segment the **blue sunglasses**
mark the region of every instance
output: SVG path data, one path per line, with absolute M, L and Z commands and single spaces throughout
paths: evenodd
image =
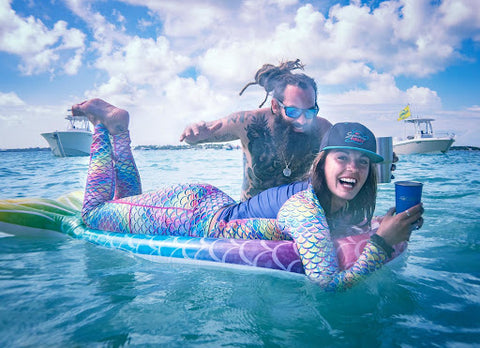
M 303 109 L 291 106 L 285 106 L 281 101 L 277 100 L 280 106 L 284 108 L 285 114 L 289 117 L 295 119 L 299 118 L 302 114 L 304 114 L 306 119 L 312 119 L 317 116 L 319 109 L 317 105 L 315 105 L 315 107 L 307 109 Z

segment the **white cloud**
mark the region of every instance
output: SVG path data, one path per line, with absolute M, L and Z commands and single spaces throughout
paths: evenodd
M 31 16 L 24 18 L 17 15 L 10 7 L 8 2 L 4 0 L 0 2 L 0 50 L 12 54 L 18 55 L 22 61 L 19 67 L 24 74 L 29 75 L 55 70 L 60 55 L 67 54 L 73 49 L 76 51 L 75 56 L 83 51 L 85 35 L 76 29 L 68 29 L 66 21 L 58 21 L 52 29 L 47 28 L 42 21 Z
M 414 105 L 419 108 L 427 108 L 431 110 L 439 110 L 441 106 L 441 101 L 436 92 L 429 89 L 429 88 L 414 86 L 406 90 L 407 102 Z
M 0 94 L 0 148 L 48 147 L 46 141 L 41 137 L 41 133 L 59 129 L 63 129 L 67 126 L 64 119 L 66 111 L 62 106 L 40 105 L 30 105 L 21 101 L 14 93 L 7 93 L 8 97 L 4 94 Z M 7 103 L 3 103 L 5 98 L 9 100 Z
M 441 4 L 439 10 L 441 14 L 441 21 L 444 26 L 448 28 L 455 28 L 457 33 L 463 35 L 471 33 L 475 34 L 474 30 L 480 28 L 480 2 L 472 0 L 444 0 Z M 458 32 L 459 28 L 464 28 L 462 33 Z M 467 33 L 463 32 L 467 30 Z
M 480 106 L 478 105 L 474 105 L 466 109 L 469 111 L 478 112 L 480 117 Z
M 339 64 L 331 69 L 324 71 L 320 80 L 323 83 L 332 85 L 349 84 L 354 83 L 357 81 L 361 81 L 368 77 L 371 72 L 371 68 L 370 68 L 363 63 L 351 61 L 347 61 Z
M 269 23 L 268 29 L 259 31 L 249 30 L 246 22 L 242 28 L 246 28 L 233 37 L 219 37 L 218 42 L 207 50 L 198 60 L 200 71 L 208 77 L 215 81 L 214 85 L 226 86 L 234 83 L 240 86 L 253 78 L 257 70 L 265 63 L 277 64 L 281 61 L 292 60 L 303 57 L 311 57 L 303 62 L 307 62 L 315 59 L 321 54 L 316 52 L 315 42 L 316 30 L 324 22 L 323 14 L 314 11 L 312 5 L 308 5 L 299 9 L 292 23 L 283 23 L 272 18 L 271 13 L 265 11 L 264 17 L 260 18 L 260 11 L 258 11 L 256 21 Z M 316 64 L 322 64 L 321 59 Z
M 63 68 L 64 73 L 68 75 L 76 75 L 82 64 L 83 49 L 80 49 L 75 51 L 75 55 L 66 62 Z
M 45 49 L 44 51 L 37 53 L 33 55 L 23 57 L 23 62 L 19 66 L 20 70 L 26 75 L 30 75 L 40 73 L 47 71 L 52 72 L 51 66 L 59 59 L 59 55 L 55 53 L 55 51 L 49 49 Z
M 118 10 L 114 9 L 112 13 L 116 18 L 116 20 L 120 23 L 125 23 L 126 21 L 126 19 Z
M 19 98 L 17 94 L 13 92 L 5 93 L 1 93 L 0 91 L 0 106 L 4 107 L 5 106 L 18 106 L 25 105 L 24 101 Z
M 144 30 L 145 30 L 153 25 L 153 22 L 142 18 L 138 21 L 138 28 L 143 31 Z
M 156 1 L 154 0 L 126 0 L 127 3 L 148 7 L 152 12 L 157 14 L 163 24 L 165 35 L 172 37 L 187 37 L 198 38 L 204 30 L 211 30 L 215 27 L 217 23 L 222 22 L 231 14 L 226 11 L 226 6 L 230 6 L 229 2 L 225 2 L 221 0 L 213 1 L 204 1 L 200 2 L 195 0 L 185 0 L 180 3 L 175 0 Z
M 208 78 L 213 88 L 231 88 L 235 90 L 252 78 L 256 70 L 264 63 L 277 63 L 282 60 L 302 58 L 319 83 L 335 85 L 347 83 L 366 84 L 371 80 L 368 74 L 380 74 L 426 76 L 444 69 L 450 60 L 460 57 L 457 49 L 460 39 L 449 34 L 455 32 L 454 28 L 446 28 L 441 18 L 448 18 L 443 14 L 449 6 L 439 8 L 427 1 L 386 1 L 374 10 L 354 2 L 347 6 L 336 5 L 331 8 L 327 18 L 310 4 L 298 7 L 296 12 L 280 10 L 293 5 L 295 1 L 282 2 L 266 0 L 258 2 L 246 1 L 234 4 L 217 1 L 210 1 L 199 4 L 194 1 L 188 1 L 180 7 L 176 1 L 151 1 L 129 0 L 128 3 L 146 6 L 163 20 L 165 36 L 159 36 L 156 41 L 121 34 L 98 13 L 88 13 L 88 6 L 82 6 L 83 17 L 94 28 L 97 41 L 94 46 L 102 54 L 96 66 L 107 71 L 111 77 L 121 70 L 130 82 L 152 84 L 167 80 L 189 65 L 196 65 L 197 71 Z M 139 49 L 146 50 L 146 58 L 134 52 Z M 453 26 L 458 25 L 459 20 L 449 19 L 448 23 Z M 142 62 L 142 68 L 136 68 L 138 62 Z M 180 43 L 189 48 L 179 48 Z M 166 66 L 160 66 L 159 61 L 163 61 Z M 454 18 L 464 18 L 458 15 Z
M 109 80 L 103 83 L 94 90 L 89 91 L 86 95 L 91 95 L 96 92 L 103 96 L 116 98 L 120 96 L 135 100 L 146 85 L 161 89 L 163 85 L 167 83 L 190 65 L 192 59 L 171 49 L 169 40 L 164 36 L 160 36 L 155 39 L 127 35 L 123 29 L 119 29 L 113 24 L 108 22 L 101 13 L 94 12 L 89 4 L 70 0 L 69 4 L 71 9 L 85 21 L 94 34 L 95 40 L 91 44 L 92 49 L 96 50 L 99 56 L 94 63 L 95 67 L 108 73 Z M 124 17 L 117 9 L 115 13 L 116 18 Z M 154 2 L 151 6 L 159 6 Z
M 159 37 L 155 40 L 151 39 L 144 39 L 137 37 L 132 37 L 126 44 L 118 48 L 113 49 L 111 53 L 105 54 L 98 59 L 95 64 L 97 68 L 102 69 L 108 72 L 110 76 L 114 76 L 123 75 L 129 83 L 141 85 L 148 84 L 155 86 L 160 86 L 171 78 L 182 71 L 188 66 L 189 58 L 175 53 L 170 49 L 168 40 L 164 37 Z
M 292 6 L 298 3 L 298 0 L 270 0 L 269 2 L 278 6 L 282 10 L 290 6 Z
M 331 105 L 382 105 L 391 104 L 393 99 L 401 103 L 402 99 L 406 99 L 401 90 L 396 87 L 394 79 L 391 75 L 385 74 L 370 73 L 368 77 L 368 81 L 365 88 L 359 89 L 353 89 L 340 94 L 327 95 L 321 96 L 323 103 L 327 103 Z
M 412 112 L 421 115 L 427 112 L 430 116 L 441 112 L 441 101 L 436 92 L 424 87 L 413 86 L 405 91 L 400 90 L 396 85 L 393 76 L 388 74 L 380 74 L 373 72 L 368 75 L 368 81 L 365 88 L 352 89 L 343 93 L 329 94 L 319 94 L 318 100 L 321 116 L 326 118 L 333 123 L 344 121 L 360 121 L 368 126 L 379 136 L 398 136 L 403 134 L 403 125 L 396 121 L 399 111 L 407 104 L 411 104 Z
M 92 58 L 89 67 L 98 78 L 86 88 L 85 97 L 101 97 L 140 116 L 131 123 L 138 143 L 175 142 L 186 123 L 196 120 L 219 118 L 237 110 L 255 108 L 265 95 L 260 87 L 251 88 L 241 98 L 237 94 L 245 84 L 253 80 L 256 71 L 265 63 L 272 63 L 299 58 L 306 64 L 306 73 L 315 78 L 319 86 L 319 104 L 323 115 L 333 121 L 346 119 L 367 120 L 373 128 L 381 132 L 393 130 L 391 123 L 405 104 L 410 103 L 420 111 L 435 114 L 442 121 L 442 102 L 435 90 L 414 83 L 410 86 L 399 88 L 397 82 L 398 76 L 425 77 L 442 71 L 459 59 L 465 59 L 460 50 L 465 40 L 480 42 L 480 2 L 468 0 L 445 0 L 438 4 L 429 0 L 382 1 L 375 10 L 357 0 L 346 6 L 334 5 L 326 13 L 318 12 L 319 2 L 306 3 L 293 0 L 249 0 L 237 1 L 209 0 L 203 1 L 187 0 L 180 3 L 176 0 L 122 0 L 129 6 L 142 6 L 148 14 L 143 18 L 135 18 L 139 28 L 148 30 L 129 33 L 123 25 L 132 21 L 128 11 L 108 10 L 103 14 L 95 9 L 96 2 L 89 0 L 65 0 L 73 14 L 85 22 L 92 38 L 87 51 Z M 0 0 L 0 50 L 21 56 L 21 67 L 26 74 L 48 71 L 54 76 L 60 68 L 66 74 L 76 78 L 86 51 L 85 34 L 77 29 L 69 29 L 68 21 L 58 20 L 51 29 L 36 17 L 19 17 L 10 7 L 8 1 Z M 168 135 L 160 139 L 152 129 L 166 129 Z M 183 73 L 187 69 L 194 72 L 191 78 Z
M 134 139 L 135 144 L 177 144 L 181 132 L 186 125 L 193 122 L 203 120 L 209 120 L 225 116 L 232 111 L 231 107 L 235 102 L 231 96 L 226 96 L 219 92 L 213 91 L 206 77 L 200 76 L 195 80 L 188 78 L 175 78 L 166 84 L 162 92 L 152 89 L 138 97 L 128 108 L 130 112 L 132 133 L 143 135 Z

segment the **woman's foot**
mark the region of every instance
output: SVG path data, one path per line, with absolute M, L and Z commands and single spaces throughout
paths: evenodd
M 116 107 L 100 99 L 96 98 L 72 106 L 72 114 L 75 116 L 87 116 L 89 120 L 93 125 L 102 124 L 106 127 L 110 134 L 115 135 L 124 132 L 128 129 L 129 119 L 129 115 L 127 111 Z

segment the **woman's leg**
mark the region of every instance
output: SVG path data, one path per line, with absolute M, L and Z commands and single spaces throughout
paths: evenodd
M 82 219 L 87 223 L 90 212 L 99 206 L 113 198 L 115 184 L 113 164 L 111 147 L 108 130 L 102 124 L 97 124 L 95 127 L 91 146 L 90 161 L 88 172 L 83 205 L 82 210 Z
M 131 141 L 130 140 L 129 132 L 127 131 L 111 136 L 111 141 L 113 149 L 113 154 L 116 184 L 115 187 L 115 199 L 142 194 L 141 182 L 139 173 L 134 160 L 130 145 Z
M 82 211 L 82 218 L 86 225 L 91 228 L 115 232 L 129 232 L 130 220 L 130 205 L 118 203 L 112 201 L 115 190 L 115 175 L 111 144 L 108 130 L 101 124 L 97 124 L 95 127 L 92 141 L 89 167 Z
M 111 200 L 116 186 L 120 186 L 116 191 L 120 198 L 125 194 L 135 194 L 140 192 L 140 183 L 129 145 L 129 139 L 125 129 L 128 125 L 128 113 L 113 106 L 101 100 L 96 99 L 72 106 L 72 111 L 86 115 L 95 125 L 95 132 L 91 150 L 91 158 L 87 181 L 84 205 L 82 213 L 85 224 L 91 228 L 124 233 L 154 234 L 204 237 L 212 217 L 217 210 L 228 204 L 232 204 L 233 200 L 223 192 L 210 185 L 178 185 L 162 189 L 154 192 Z M 113 142 L 116 149 L 114 154 L 116 157 L 118 182 L 115 186 L 114 162 L 108 132 L 113 133 Z M 129 183 L 128 178 L 133 178 L 133 182 Z M 124 118 L 127 114 L 126 123 Z

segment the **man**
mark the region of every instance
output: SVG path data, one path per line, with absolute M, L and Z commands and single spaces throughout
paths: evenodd
M 222 142 L 240 139 L 244 157 L 244 174 L 241 197 L 243 201 L 258 193 L 272 187 L 305 179 L 313 160 L 318 153 L 323 134 L 331 127 L 331 123 L 325 119 L 317 116 L 318 108 L 316 101 L 317 86 L 313 79 L 304 74 L 292 74 L 291 70 L 304 67 L 298 61 L 292 62 L 286 62 L 277 67 L 270 65 L 265 65 L 256 73 L 256 82 L 264 87 L 268 94 L 273 91 L 270 108 L 262 108 L 255 110 L 238 112 L 221 119 L 209 122 L 201 122 L 187 126 L 180 137 L 180 141 L 185 141 L 190 145 L 209 142 Z

